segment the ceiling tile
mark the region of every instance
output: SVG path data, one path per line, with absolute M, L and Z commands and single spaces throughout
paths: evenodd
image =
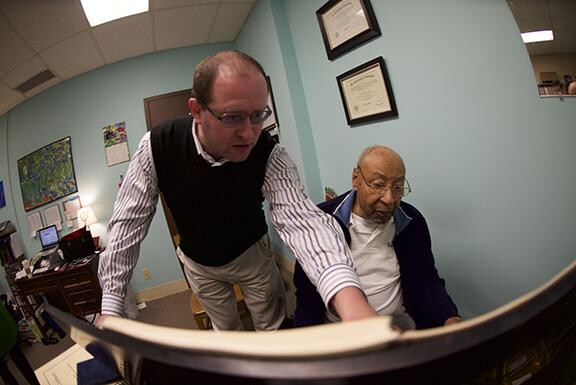
M 539 18 L 543 16 L 547 17 L 549 16 L 549 12 L 545 1 L 535 1 L 537 2 L 532 2 L 520 4 L 516 4 L 514 7 L 514 12 L 517 18 L 521 20 L 522 19 Z
M 150 0 L 150 4 L 151 8 L 156 10 L 163 9 L 179 7 L 198 5 L 209 4 L 213 4 L 220 3 L 222 0 Z
M 9 25 L 0 13 L 0 77 L 12 70 L 19 64 L 23 62 L 34 54 L 34 53 L 13 29 Z
M 548 6 L 549 10 L 552 17 L 559 16 L 576 15 L 576 1 L 572 0 L 548 0 Z
M 12 108 L 25 99 L 25 97 L 0 82 L 0 116 Z
M 554 27 L 560 30 L 575 30 L 576 28 L 576 13 L 570 16 L 560 17 L 554 17 L 552 20 Z
M 555 45 L 553 41 L 548 41 L 544 42 L 538 42 L 526 44 L 529 53 L 538 55 L 541 54 L 550 54 L 555 52 Z
M 235 40 L 242 27 L 249 15 L 255 3 L 236 3 L 234 4 L 222 4 L 219 9 L 209 37 L 209 43 Z
M 47 64 L 49 69 L 57 76 L 63 79 L 66 79 L 93 69 L 106 64 L 100 53 L 92 35 L 88 30 L 80 34 L 51 47 L 40 53 L 40 55 Z
M 550 18 L 535 18 L 533 19 L 523 19 L 518 21 L 518 25 L 521 32 L 528 32 L 544 30 L 551 29 L 552 25 Z
M 538 1 L 542 2 L 546 0 L 509 0 L 508 2 L 511 7 L 516 5 L 519 4 L 528 3 Z
M 22 83 L 27 80 L 43 71 L 47 69 L 46 65 L 39 56 L 35 55 L 23 63 L 15 69 L 2 78 L 2 81 L 11 87 L 15 88 Z
M 0 3 L 0 8 L 8 20 L 19 34 L 26 40 L 31 47 L 37 51 L 42 50 L 64 39 L 76 34 L 81 31 L 89 28 L 89 25 L 84 14 L 79 1 L 75 0 L 2 0 Z
M 206 43 L 207 41 L 210 29 L 214 21 L 218 7 L 218 5 L 201 5 L 192 7 L 176 8 L 156 12 L 155 24 L 156 40 L 155 42 L 157 50 L 161 50 Z
M 559 52 L 564 53 L 572 53 L 576 52 L 576 39 L 561 39 L 563 40 L 558 40 L 556 43 L 556 48 L 557 46 Z
M 559 40 L 566 39 L 576 39 L 576 29 L 561 29 L 556 31 L 555 35 L 555 39 Z
M 92 29 L 93 35 L 107 63 L 110 63 L 133 57 L 154 51 L 154 42 L 153 35 L 152 16 L 148 13 L 145 13 L 103 24 Z

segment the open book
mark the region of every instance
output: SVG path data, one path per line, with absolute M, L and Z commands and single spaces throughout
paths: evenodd
M 274 332 L 218 332 L 167 328 L 119 318 L 106 318 L 102 331 L 48 305 L 47 310 L 72 328 L 71 337 L 88 351 L 95 346 L 106 353 L 113 366 L 128 383 L 167 384 L 201 384 L 230 383 L 234 384 L 275 383 L 297 383 L 406 384 L 557 384 L 576 382 L 576 261 L 546 283 L 521 297 L 484 315 L 450 326 L 418 331 L 399 332 L 391 328 L 389 318 L 384 317 Z

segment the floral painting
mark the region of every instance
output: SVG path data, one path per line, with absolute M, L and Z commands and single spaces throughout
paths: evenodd
M 78 191 L 76 182 L 71 149 L 71 138 L 67 137 L 43 147 L 18 160 L 18 169 L 24 208 L 27 211 L 43 205 Z

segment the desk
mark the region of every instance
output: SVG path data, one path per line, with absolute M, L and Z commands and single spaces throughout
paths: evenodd
M 47 296 L 50 303 L 64 311 L 79 317 L 100 312 L 101 306 L 101 290 L 96 273 L 98 262 L 98 256 L 82 264 L 69 267 L 63 271 L 52 271 L 35 275 L 30 278 L 24 278 L 14 281 L 24 302 L 24 310 L 27 316 L 33 318 L 37 325 L 41 325 L 36 314 L 34 301 L 31 300 L 30 296 L 42 294 Z

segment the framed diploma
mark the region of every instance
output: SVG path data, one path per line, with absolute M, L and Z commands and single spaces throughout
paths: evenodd
M 330 0 L 319 9 L 316 12 L 322 35 L 323 40 L 329 60 L 333 60 L 348 51 L 376 37 L 381 35 L 377 21 L 369 0 Z
M 383 57 L 378 57 L 338 76 L 337 80 L 348 123 L 350 125 L 376 120 L 388 118 L 397 117 L 398 113 L 385 63 Z
M 271 81 L 269 76 L 266 77 L 269 91 L 268 98 L 268 107 L 271 109 L 272 113 L 268 119 L 263 123 L 263 130 L 268 131 L 277 143 L 279 143 L 279 124 L 278 117 L 276 111 L 276 107 L 273 94 Z

